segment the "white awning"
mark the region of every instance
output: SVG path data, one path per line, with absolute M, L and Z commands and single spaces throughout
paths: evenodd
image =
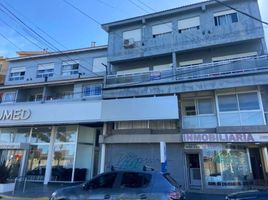
M 181 20 L 178 21 L 178 29 L 180 30 L 187 29 L 193 27 L 200 26 L 200 17 L 192 17 L 194 18 L 190 18 Z

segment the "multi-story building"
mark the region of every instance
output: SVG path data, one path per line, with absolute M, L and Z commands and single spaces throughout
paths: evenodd
M 7 69 L 7 63 L 5 58 L 0 56 L 0 84 L 3 84 L 4 82 L 5 77 Z
M 108 73 L 102 95 L 104 99 L 113 99 L 118 102 L 126 101 L 125 113 L 133 113 L 132 117 L 128 118 L 121 115 L 122 107 L 112 107 L 116 121 L 106 123 L 107 129 L 101 139 L 103 149 L 101 166 L 107 170 L 112 166 L 120 168 L 137 168 L 147 165 L 160 170 L 160 141 L 167 143 L 167 169 L 185 189 L 237 189 L 254 185 L 263 185 L 268 183 L 268 129 L 267 125 L 268 97 L 268 59 L 262 23 L 242 13 L 243 12 L 261 19 L 257 0 L 239 0 L 235 1 L 225 0 L 224 5 L 213 1 L 208 1 L 101 25 L 109 33 L 108 48 Z M 146 102 L 148 110 L 139 109 L 138 103 L 129 103 L 135 101 Z
M 0 88 L 1 95 L 0 114 L 0 161 L 5 161 L 7 166 L 11 166 L 11 178 L 26 174 L 28 181 L 41 181 L 46 184 L 50 181 L 81 181 L 89 178 L 96 174 L 98 159 L 98 145 L 97 141 L 98 135 L 102 128 L 100 121 L 102 84 L 105 71 L 105 65 L 107 61 L 107 46 L 95 47 L 36 55 L 31 54 L 20 57 L 8 59 L 9 67 L 4 86 Z

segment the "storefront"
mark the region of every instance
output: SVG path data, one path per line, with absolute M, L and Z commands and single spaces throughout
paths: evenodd
M 51 181 L 49 182 L 58 181 L 68 182 L 73 181 L 83 181 L 92 177 L 93 173 L 94 150 L 96 134 L 96 129 L 83 126 L 75 125 L 61 126 L 24 127 L 10 128 L 0 128 L 0 142 L 7 145 L 1 145 L 0 155 L 1 161 L 6 163 L 6 166 L 9 166 L 12 172 L 10 175 L 10 179 L 14 179 L 18 176 L 27 175 L 27 179 L 33 181 Z M 13 145 L 24 143 L 28 148 L 17 147 Z M 12 150 L 9 148 L 14 146 Z
M 186 134 L 183 136 L 184 144 L 184 148 L 186 163 L 186 168 L 185 168 L 187 179 L 187 185 L 189 189 L 199 189 L 203 190 L 210 189 L 237 189 L 248 188 L 252 186 L 264 185 L 267 184 L 268 160 L 267 153 L 268 142 L 267 138 L 268 134 Z

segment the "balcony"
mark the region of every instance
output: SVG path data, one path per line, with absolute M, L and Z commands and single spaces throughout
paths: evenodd
M 106 88 L 135 85 L 148 84 L 160 83 L 169 82 L 177 82 L 192 81 L 204 79 L 209 79 L 241 75 L 254 73 L 258 73 L 268 71 L 268 55 L 264 55 L 262 56 L 250 57 L 237 59 L 227 60 L 222 61 L 189 66 L 183 67 L 178 67 L 175 73 L 173 70 L 159 71 L 154 71 L 143 73 L 132 74 L 124 75 L 108 75 L 106 82 Z

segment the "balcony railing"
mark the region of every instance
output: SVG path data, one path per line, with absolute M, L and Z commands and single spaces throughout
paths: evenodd
M 216 62 L 180 67 L 177 68 L 175 74 L 173 70 L 159 71 L 153 71 L 144 73 L 140 73 L 121 75 L 108 75 L 106 81 L 106 87 L 111 87 L 132 85 L 143 84 L 147 84 L 160 82 L 181 81 L 185 81 L 201 79 L 208 78 L 213 78 L 237 75 L 267 71 L 268 71 L 268 55 L 259 56 L 227 60 Z

